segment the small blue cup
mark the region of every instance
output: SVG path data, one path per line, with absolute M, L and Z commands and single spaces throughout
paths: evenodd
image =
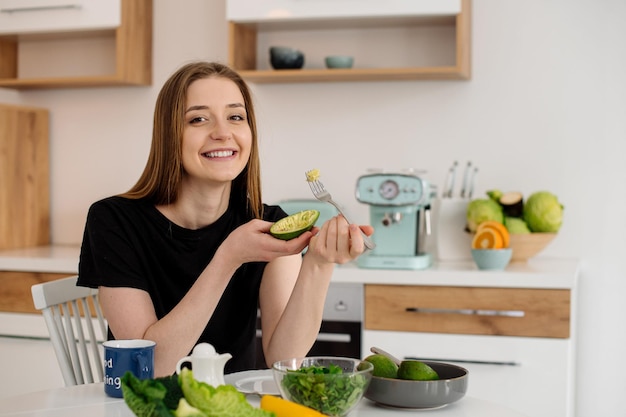
M 512 248 L 504 248 L 502 249 L 472 249 L 471 252 L 473 258 L 479 270 L 504 270 L 510 262 L 512 255 Z
M 103 342 L 105 363 L 104 366 L 104 389 L 106 394 L 111 397 L 122 398 L 121 379 L 126 372 L 131 371 L 138 379 L 150 379 L 154 377 L 154 351 L 156 343 L 149 340 L 134 339 L 130 340 L 112 340 Z

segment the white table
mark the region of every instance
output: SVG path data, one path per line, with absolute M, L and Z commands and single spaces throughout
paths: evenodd
M 121 417 L 135 417 L 123 400 L 108 397 L 104 393 L 103 383 L 96 383 L 36 392 L 8 398 L 0 399 L 0 416 L 6 416 L 69 417 L 108 417 L 112 416 Z M 465 397 L 457 402 L 442 408 L 425 411 L 417 411 L 398 410 L 381 407 L 366 399 L 362 400 L 357 409 L 350 413 L 349 417 L 386 417 L 423 416 L 425 412 L 429 416 L 448 417 L 524 417 L 523 415 L 494 403 L 470 397 Z M 258 406 L 260 400 L 255 396 L 248 397 L 251 404 Z

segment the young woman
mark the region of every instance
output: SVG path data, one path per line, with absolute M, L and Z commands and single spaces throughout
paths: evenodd
M 151 149 L 143 174 L 129 192 L 93 203 L 88 214 L 80 257 L 78 285 L 98 288 L 102 307 L 109 324 L 109 339 L 148 339 L 156 342 L 155 377 L 174 373 L 177 360 L 189 354 L 198 342 L 209 342 L 221 353 L 230 353 L 233 357 L 226 365 L 226 373 L 255 368 L 255 337 L 257 306 L 261 310 L 262 343 L 268 367 L 277 360 L 306 355 L 314 342 L 320 326 L 325 297 L 335 264 L 354 260 L 365 250 L 358 225 L 348 225 L 343 217 L 338 216 L 290 241 L 279 240 L 268 234 L 272 223 L 287 215 L 280 207 L 262 204 L 259 154 L 254 109 L 248 87 L 236 72 L 218 63 L 195 62 L 183 66 L 168 79 L 160 91 L 155 108 Z M 370 226 L 360 226 L 368 236 L 374 231 Z

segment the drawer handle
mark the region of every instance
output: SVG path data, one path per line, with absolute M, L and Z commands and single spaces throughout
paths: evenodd
M 455 309 L 433 308 L 426 308 L 408 307 L 404 311 L 415 313 L 445 314 L 475 315 L 482 316 L 497 316 L 521 318 L 525 316 L 525 312 L 520 310 L 494 310 L 472 309 Z
M 316 342 L 321 342 L 344 343 L 351 343 L 352 339 L 351 335 L 346 333 L 327 333 L 321 332 L 317 334 Z M 262 329 L 256 329 L 256 337 L 262 337 Z
M 74 9 L 81 9 L 81 5 L 74 3 L 72 4 L 57 5 L 41 6 L 21 7 L 5 8 L 1 8 L 0 12 L 5 13 L 30 12 L 33 11 L 65 10 Z

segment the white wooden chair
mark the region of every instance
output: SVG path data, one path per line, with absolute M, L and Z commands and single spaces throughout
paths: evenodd
M 102 341 L 106 340 L 107 328 L 99 303 L 97 289 L 76 286 L 77 276 L 71 276 L 57 280 L 33 285 L 31 289 L 35 308 L 42 312 L 66 386 L 70 386 L 103 381 L 103 354 L 101 346 Z

